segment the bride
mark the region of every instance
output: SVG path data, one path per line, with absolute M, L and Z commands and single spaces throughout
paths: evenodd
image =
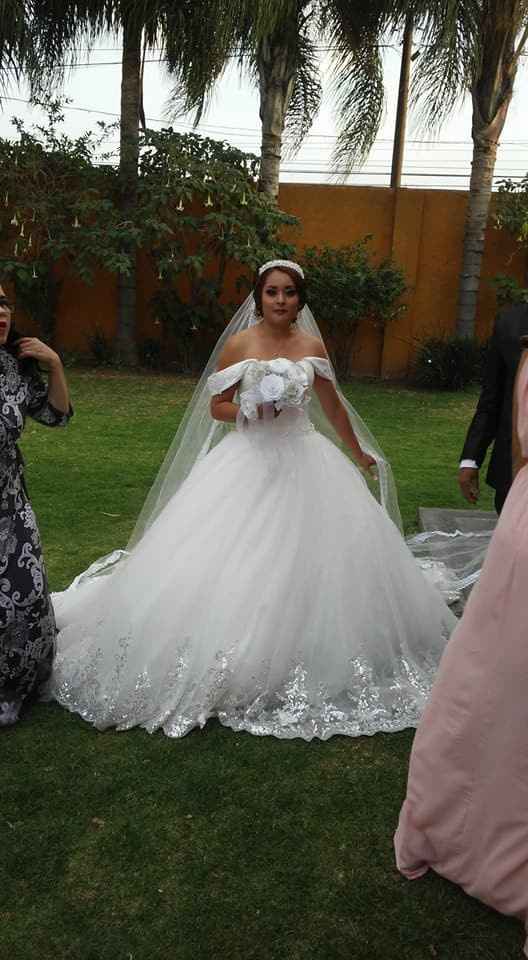
M 59 632 L 51 695 L 100 729 L 140 726 L 178 738 L 213 717 L 233 729 L 282 738 L 372 734 L 416 725 L 427 699 L 441 655 L 455 619 L 437 591 L 426 580 L 398 530 L 399 514 L 390 468 L 364 424 L 339 391 L 320 332 L 306 304 L 303 270 L 293 262 L 276 260 L 261 266 L 255 290 L 236 314 L 216 347 L 144 508 L 129 547 L 95 564 L 63 593 L 54 596 Z M 370 493 L 367 479 L 376 470 L 382 504 Z

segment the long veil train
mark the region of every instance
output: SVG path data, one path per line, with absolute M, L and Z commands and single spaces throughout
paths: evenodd
M 406 538 L 407 544 L 420 565 L 425 576 L 439 589 L 447 603 L 456 604 L 460 607 L 464 605 L 471 589 L 478 579 L 491 538 L 493 530 L 489 529 L 472 532 L 466 532 L 458 529 L 453 531 L 429 530 Z

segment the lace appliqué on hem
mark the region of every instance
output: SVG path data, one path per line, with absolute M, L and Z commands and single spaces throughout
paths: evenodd
M 434 657 L 419 667 L 411 661 L 399 660 L 399 673 L 387 676 L 382 686 L 367 657 L 350 658 L 341 692 L 329 691 L 315 678 L 310 676 L 303 662 L 291 664 L 283 682 L 274 690 L 269 687 L 270 661 L 263 661 L 257 674 L 253 674 L 251 691 L 237 687 L 234 651 L 219 651 L 213 664 L 199 682 L 191 677 L 192 645 L 188 639 L 180 648 L 161 682 L 154 682 L 147 669 L 127 683 L 128 693 L 124 693 L 121 680 L 130 640 L 121 638 L 112 673 L 101 678 L 101 647 L 91 653 L 66 680 L 61 680 L 61 657 L 57 659 L 52 694 L 61 704 L 102 730 L 112 726 L 121 731 L 140 726 L 152 733 L 161 728 L 170 737 L 181 737 L 196 727 L 203 727 L 208 719 L 216 717 L 222 724 L 234 730 L 286 739 L 295 738 L 325 740 L 335 735 L 356 736 L 398 731 L 417 726 L 430 693 L 437 667 Z

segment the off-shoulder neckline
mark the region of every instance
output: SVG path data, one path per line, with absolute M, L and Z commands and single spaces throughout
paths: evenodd
M 229 365 L 218 372 L 222 372 L 243 363 L 255 362 L 258 363 L 271 363 L 278 360 L 290 362 L 295 364 L 299 364 L 305 360 L 313 361 L 314 360 L 325 363 L 329 363 L 328 358 L 319 357 L 312 355 L 307 355 L 295 360 L 287 357 L 259 358 L 252 357 L 241 360 Z

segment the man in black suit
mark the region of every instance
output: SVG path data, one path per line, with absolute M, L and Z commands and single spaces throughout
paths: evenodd
M 481 392 L 475 414 L 468 430 L 461 458 L 459 473 L 459 484 L 464 497 L 471 503 L 476 503 L 479 495 L 479 470 L 484 460 L 489 444 L 494 443 L 489 465 L 486 482 L 495 489 L 495 509 L 500 513 L 512 482 L 512 415 L 514 382 L 521 353 L 520 337 L 528 334 L 528 304 L 519 304 L 502 309 L 497 316 L 490 342 L 486 368 Z

